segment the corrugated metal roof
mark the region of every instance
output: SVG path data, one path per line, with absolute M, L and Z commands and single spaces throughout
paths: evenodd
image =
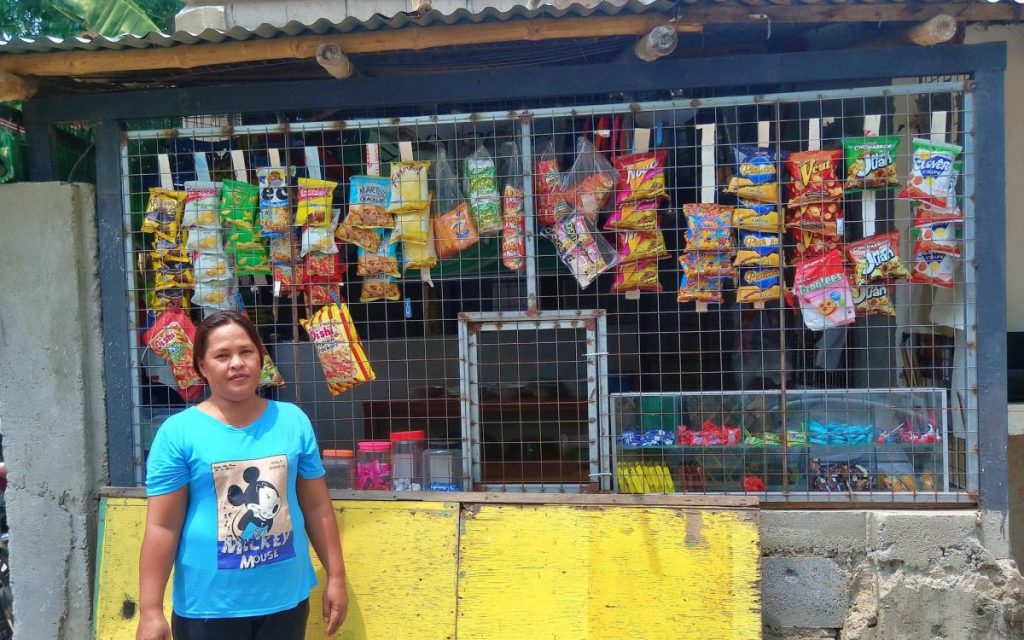
M 36 39 L 14 38 L 9 41 L 0 41 L 0 54 L 38 53 L 79 50 L 87 51 L 162 48 L 185 45 L 254 40 L 307 35 L 343 34 L 363 31 L 396 30 L 414 26 L 426 26 L 474 24 L 546 17 L 550 18 L 671 13 L 679 3 L 671 0 L 629 0 L 614 2 L 606 1 L 592 7 L 575 4 L 561 10 L 551 5 L 542 5 L 532 10 L 521 4 L 505 11 L 489 8 L 476 12 L 460 9 L 448 14 L 435 10 L 419 14 L 401 13 L 390 17 L 378 14 L 366 20 L 351 17 L 337 23 L 324 19 L 308 24 L 293 21 L 281 26 L 266 24 L 254 29 L 235 27 L 225 31 L 208 29 L 196 35 L 181 31 L 172 34 L 154 33 L 144 37 L 128 35 L 110 38 L 103 37 L 62 39 L 47 37 Z

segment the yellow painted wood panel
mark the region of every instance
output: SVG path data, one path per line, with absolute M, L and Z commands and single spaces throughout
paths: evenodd
M 344 640 L 431 639 L 454 638 L 456 561 L 459 504 L 430 502 L 335 502 L 349 581 L 350 608 L 348 617 L 337 637 Z M 145 499 L 106 498 L 105 503 L 106 518 L 100 535 L 97 575 L 96 640 L 123 640 L 134 638 L 137 623 L 138 557 L 145 524 Z M 321 602 L 324 573 L 311 550 L 320 584 L 311 595 L 311 611 L 307 638 L 325 638 Z M 170 616 L 170 591 L 168 587 L 165 609 Z
M 460 638 L 543 639 L 656 639 L 747 640 L 761 638 L 758 527 L 750 512 L 691 510 L 673 507 L 482 506 L 465 510 L 460 541 L 458 632 Z

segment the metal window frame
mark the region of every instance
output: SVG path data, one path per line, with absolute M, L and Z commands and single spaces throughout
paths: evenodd
M 537 483 L 489 484 L 483 482 L 482 471 L 479 365 L 478 333 L 517 330 L 573 329 L 586 331 L 586 364 L 588 412 L 589 477 L 604 490 L 611 489 L 612 468 L 609 444 L 611 440 L 607 390 L 607 321 L 605 309 L 590 310 L 460 313 L 458 326 L 460 369 L 460 396 L 463 450 L 463 476 L 471 479 L 474 488 L 492 491 L 520 490 L 543 492 L 549 491 L 566 492 L 567 487 L 581 490 L 586 486 L 572 483 Z
M 123 121 L 138 118 L 226 112 L 243 113 L 311 109 L 331 105 L 337 109 L 531 98 L 640 91 L 703 89 L 746 85 L 827 83 L 833 86 L 855 86 L 892 78 L 971 74 L 976 128 L 971 142 L 976 160 L 973 173 L 983 177 L 984 185 L 975 191 L 973 206 L 984 213 L 975 223 L 976 296 L 985 309 L 970 326 L 975 335 L 976 381 L 969 391 L 978 408 L 979 486 L 980 507 L 1003 512 L 1008 507 L 1006 383 L 1006 319 L 1004 83 L 1006 43 L 929 48 L 903 47 L 828 52 L 831 59 L 856 60 L 856 65 L 823 65 L 821 52 L 750 55 L 702 59 L 698 65 L 687 59 L 594 66 L 586 65 L 430 75 L 402 78 L 362 78 L 339 82 L 327 79 L 275 83 L 275 92 L 267 92 L 265 83 L 183 89 L 146 90 L 77 96 L 40 97 L 26 103 L 24 114 L 28 140 L 32 146 L 29 168 L 32 181 L 55 181 L 55 147 L 53 129 L 58 123 L 87 121 L 95 123 L 97 167 L 97 201 L 100 247 L 99 265 L 103 322 L 109 477 L 111 485 L 129 486 L 134 483 L 131 416 L 129 321 L 122 308 L 127 295 L 123 245 L 126 233 L 123 227 L 120 148 Z

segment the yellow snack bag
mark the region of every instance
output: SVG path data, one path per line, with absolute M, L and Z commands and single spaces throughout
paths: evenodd
M 418 211 L 429 207 L 430 199 L 428 183 L 428 173 L 431 163 L 427 161 L 414 161 L 410 162 L 391 162 L 391 195 L 388 211 L 394 213 Z
M 331 209 L 333 198 L 333 192 L 338 183 L 330 181 L 308 178 L 298 178 L 298 204 L 296 213 L 295 226 L 328 226 L 331 221 Z
M 301 321 L 311 340 L 323 368 L 331 395 L 337 395 L 361 383 L 374 380 L 375 375 L 362 346 L 346 304 L 330 304 L 320 308 L 307 320 Z

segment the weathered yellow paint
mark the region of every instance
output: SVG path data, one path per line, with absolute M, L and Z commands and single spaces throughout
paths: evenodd
M 485 505 L 466 511 L 460 542 L 458 633 L 463 638 L 542 639 L 642 639 L 691 638 L 703 640 L 760 639 L 758 524 L 742 512 L 685 510 L 677 507 L 637 508 L 559 506 Z
M 755 512 L 694 506 L 579 505 L 497 505 L 455 502 L 379 501 L 334 501 L 342 536 L 349 580 L 350 612 L 339 637 L 345 640 L 382 639 L 518 639 L 684 638 L 743 640 L 760 638 L 758 534 Z M 96 639 L 123 640 L 133 638 L 137 620 L 138 554 L 144 528 L 145 500 L 133 498 L 105 498 L 97 571 Z M 311 615 L 307 638 L 324 639 L 320 587 L 311 596 Z M 325 576 L 313 557 L 321 582 Z M 164 607 L 170 612 L 169 592 Z

